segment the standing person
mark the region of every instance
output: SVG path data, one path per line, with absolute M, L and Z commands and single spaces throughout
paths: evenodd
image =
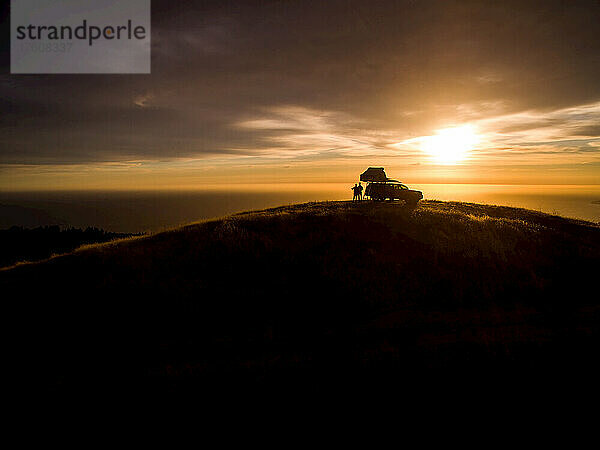
M 363 187 L 361 183 L 359 181 L 358 188 L 359 196 L 358 196 L 360 201 L 364 200 L 363 199 Z
M 355 186 L 351 188 L 353 191 L 353 200 L 351 201 L 356 201 L 359 197 L 359 189 L 357 184 L 355 184 Z

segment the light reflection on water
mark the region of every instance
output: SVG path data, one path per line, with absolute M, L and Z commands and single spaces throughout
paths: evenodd
M 112 231 L 134 232 L 141 231 L 155 231 L 207 218 L 215 217 L 237 212 L 302 202 L 330 200 L 349 200 L 352 196 L 350 188 L 353 184 L 330 184 L 260 185 L 232 185 L 227 188 L 212 186 L 203 191 L 115 192 L 88 192 L 0 193 L 0 229 L 13 225 L 34 226 L 52 223 L 81 227 L 94 226 Z M 408 187 L 423 191 L 425 199 L 450 200 L 521 207 L 554 214 L 598 222 L 600 218 L 600 185 L 585 186 L 531 185 L 415 184 Z

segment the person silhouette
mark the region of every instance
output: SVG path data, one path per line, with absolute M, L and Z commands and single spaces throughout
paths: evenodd
M 353 191 L 353 200 L 351 201 L 355 201 L 359 199 L 359 189 L 358 184 L 355 184 L 355 186 L 351 188 Z
M 358 196 L 359 200 L 363 200 L 363 187 L 361 183 L 359 181 L 358 188 Z

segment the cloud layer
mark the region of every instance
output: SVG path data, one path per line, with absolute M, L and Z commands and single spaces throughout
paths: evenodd
M 159 162 L 255 157 L 298 160 L 396 157 L 414 164 L 423 156 L 415 145 L 399 145 L 452 125 L 473 124 L 485 137 L 471 160 L 535 163 L 539 158 L 556 158 L 556 163 L 598 162 L 600 130 L 600 4 L 596 1 L 491 2 L 401 1 L 380 2 L 346 1 L 175 2 L 153 0 L 152 74 L 148 76 L 10 76 L 6 44 L 0 50 L 3 73 L 0 77 L 0 162 L 5 168 L 15 165 L 74 165 L 98 163 Z M 3 8 L 3 42 L 9 42 L 7 11 Z

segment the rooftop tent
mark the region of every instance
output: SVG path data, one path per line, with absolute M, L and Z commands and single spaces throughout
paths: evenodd
M 371 182 L 392 182 L 401 183 L 397 180 L 387 178 L 383 167 L 370 167 L 364 172 L 360 176 L 360 181 Z
M 386 182 L 388 179 L 385 173 L 384 168 L 380 167 L 370 167 L 360 175 L 360 181 L 369 182 Z

